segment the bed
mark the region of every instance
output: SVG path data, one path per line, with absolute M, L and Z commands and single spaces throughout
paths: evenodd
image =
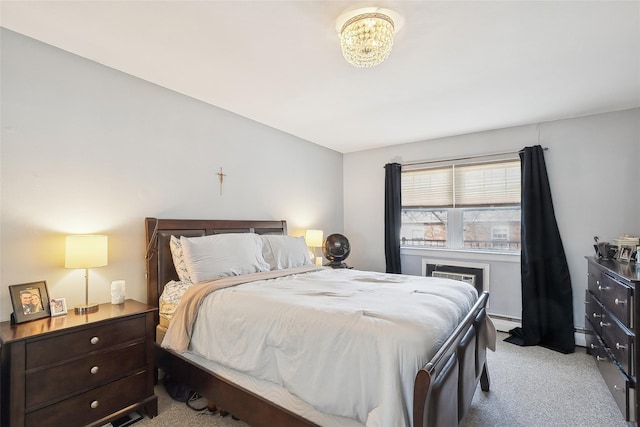
M 488 293 L 482 292 L 469 306 L 460 318 L 425 362 L 414 370 L 412 396 L 403 396 L 410 413 L 404 425 L 423 426 L 457 426 L 471 405 L 472 399 L 479 382 L 483 391 L 489 391 L 489 378 L 485 351 L 492 341 L 492 326 L 486 314 Z M 185 353 L 161 346 L 168 325 L 157 318 L 156 367 L 208 399 L 210 403 L 253 426 L 273 426 L 277 425 L 296 426 L 331 425 L 350 426 L 377 425 L 341 415 L 327 414 L 315 408 L 313 402 L 308 402 L 283 387 L 210 361 L 198 354 Z M 254 233 L 261 236 L 287 236 L 286 221 L 206 220 L 145 218 L 146 240 L 147 288 L 148 304 L 158 307 L 166 284 L 177 281 L 178 277 L 170 249 L 171 236 L 189 238 L 236 233 Z M 319 372 L 310 364 L 304 364 L 306 370 L 301 371 L 311 379 L 326 374 L 328 379 L 336 375 L 324 366 L 324 372 Z M 333 273 L 320 269 L 305 274 L 323 277 Z M 351 271 L 335 274 L 363 276 L 369 273 Z M 372 369 L 371 376 L 377 375 Z

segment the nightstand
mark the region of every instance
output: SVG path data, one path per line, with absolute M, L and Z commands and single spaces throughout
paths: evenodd
M 9 322 L 0 322 L 1 398 L 2 411 L 0 418 L 2 427 L 53 426 L 101 426 L 134 410 L 143 409 L 150 418 L 157 415 L 157 398 L 154 394 L 153 345 L 156 308 L 127 299 L 123 305 L 101 304 L 97 312 L 77 315 L 71 312 L 63 316 L 46 318 L 14 325 Z

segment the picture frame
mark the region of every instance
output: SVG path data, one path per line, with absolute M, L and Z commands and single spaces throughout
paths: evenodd
M 13 285 L 8 286 L 10 294 L 13 310 L 12 321 L 17 324 L 51 316 L 50 307 L 50 301 L 46 281 L 42 281 Z
M 50 301 L 51 316 L 53 317 L 55 316 L 59 316 L 67 314 L 67 308 L 66 299 L 64 298 L 52 298 Z
M 634 250 L 633 246 L 627 245 L 621 245 L 619 251 L 619 260 L 623 262 L 629 262 L 631 258 L 631 256 L 634 251 Z

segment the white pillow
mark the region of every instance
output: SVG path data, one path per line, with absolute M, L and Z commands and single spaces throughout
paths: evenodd
M 253 233 L 231 233 L 189 238 L 182 236 L 180 240 L 182 245 L 184 260 L 192 282 L 196 283 L 221 277 L 238 275 L 265 271 L 269 271 L 269 266 L 265 261 L 262 254 L 262 241 L 258 235 Z
M 262 235 L 263 245 L 263 255 L 265 260 L 269 265 L 271 270 L 278 270 L 312 264 L 307 246 L 303 237 L 296 237 L 277 235 Z
M 171 234 L 170 241 L 170 248 L 175 269 L 178 275 L 179 281 L 187 284 L 191 284 L 192 282 L 187 269 L 184 259 L 183 251 L 182 246 L 180 239 Z

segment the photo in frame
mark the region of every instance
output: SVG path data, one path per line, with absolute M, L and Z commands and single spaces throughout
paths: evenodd
M 622 245 L 619 250 L 619 260 L 623 262 L 629 262 L 631 258 L 632 252 L 633 254 L 634 249 L 632 246 Z
M 52 298 L 50 302 L 51 316 L 59 316 L 67 314 L 67 308 L 66 299 L 64 298 L 57 298 L 59 299 Z
M 46 284 L 46 281 L 34 282 L 8 286 L 14 312 L 11 319 L 17 324 L 47 317 L 50 317 L 50 301 Z

